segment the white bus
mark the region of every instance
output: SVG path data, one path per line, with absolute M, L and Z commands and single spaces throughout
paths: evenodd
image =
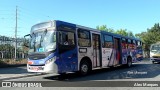
M 150 48 L 150 60 L 153 62 L 151 63 L 160 62 L 160 42 L 157 43 L 153 44 L 152 44 Z

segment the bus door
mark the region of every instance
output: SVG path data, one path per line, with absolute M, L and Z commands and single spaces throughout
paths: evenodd
M 76 71 L 77 69 L 77 65 L 78 61 L 77 52 L 76 37 L 76 35 L 74 29 L 72 30 L 66 30 L 62 28 L 64 27 L 61 27 L 58 34 L 58 47 L 57 45 L 59 53 L 59 58 L 58 63 L 60 64 L 59 66 L 61 67 L 59 67 L 61 70 L 60 69 L 61 73 L 69 71 Z M 69 26 L 68 28 L 70 28 Z
M 121 47 L 120 38 L 114 38 L 114 56 L 115 54 L 114 64 L 112 65 L 116 65 L 121 63 Z
M 100 57 L 100 50 L 101 52 L 100 47 L 100 36 L 101 35 L 97 34 L 92 33 L 92 40 L 93 54 L 92 52 L 93 56 L 93 67 L 100 67 L 101 66 Z

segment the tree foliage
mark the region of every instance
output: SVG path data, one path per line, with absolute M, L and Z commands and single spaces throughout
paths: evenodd
M 14 50 L 14 46 L 12 46 L 9 44 L 1 44 L 0 47 L 0 51 L 10 51 Z
M 141 38 L 141 39 L 144 44 L 144 50 L 149 51 L 150 47 L 150 45 L 160 41 L 160 28 L 159 23 L 156 23 L 154 26 L 149 29 L 148 28 L 146 32 L 142 32 L 138 34 L 134 35 L 137 37 Z
M 15 39 L 11 37 L 3 36 L 0 35 L 0 58 L 14 58 L 15 53 L 14 55 L 15 51 L 15 46 L 14 48 Z M 22 53 L 26 55 L 24 56 L 28 55 L 26 54 L 28 50 L 29 49 L 27 49 L 22 46 L 23 42 L 23 38 L 17 38 L 17 57 L 20 58 L 22 57 Z
M 99 30 L 110 32 L 118 34 L 125 36 L 134 37 L 134 35 L 131 31 L 127 31 L 127 29 L 122 29 L 116 30 L 109 28 L 108 29 L 106 25 L 103 25 L 95 27 Z
M 14 46 L 12 46 L 9 44 L 1 44 L 0 47 L 0 58 L 2 58 L 2 54 L 3 52 L 3 57 L 8 58 L 9 58 L 13 57 L 14 53 L 11 52 L 14 52 Z
M 128 33 L 126 29 L 120 29 L 118 30 L 114 33 L 126 36 L 128 36 Z
M 99 30 L 110 32 L 113 32 L 111 33 L 115 32 L 113 29 L 109 28 L 108 29 L 106 25 L 102 25 L 100 26 L 95 27 Z

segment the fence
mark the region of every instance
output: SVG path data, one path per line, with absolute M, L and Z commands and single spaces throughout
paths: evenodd
M 0 51 L 0 59 L 13 59 L 15 56 L 15 52 L 11 51 L 13 52 L 4 51 Z M 18 51 L 17 54 L 17 59 L 27 58 L 27 53 L 21 52 Z
M 0 36 L 0 59 L 14 59 L 15 57 L 15 49 L 14 45 L 15 43 L 15 39 L 10 37 L 2 36 Z M 27 58 L 27 51 L 24 51 L 22 44 L 23 46 L 23 40 L 25 39 L 21 38 L 17 38 L 17 54 L 16 52 L 17 56 L 16 55 L 17 59 L 20 59 Z

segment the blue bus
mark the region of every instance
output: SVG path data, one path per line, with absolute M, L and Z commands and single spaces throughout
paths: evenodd
M 69 72 L 79 72 L 83 75 L 85 75 L 89 73 L 89 71 L 100 68 L 112 67 L 121 65 L 125 65 L 129 67 L 134 63 L 143 59 L 142 56 L 142 44 L 141 40 L 134 38 L 124 36 L 117 34 L 107 32 L 94 29 L 74 24 L 62 21 L 57 20 L 53 20 L 53 21 L 44 22 L 36 24 L 37 25 L 32 26 L 31 30 L 29 34 L 24 37 L 29 36 L 30 36 L 30 41 L 28 44 L 29 48 L 28 55 L 28 59 L 27 68 L 28 72 L 52 73 L 63 74 Z

